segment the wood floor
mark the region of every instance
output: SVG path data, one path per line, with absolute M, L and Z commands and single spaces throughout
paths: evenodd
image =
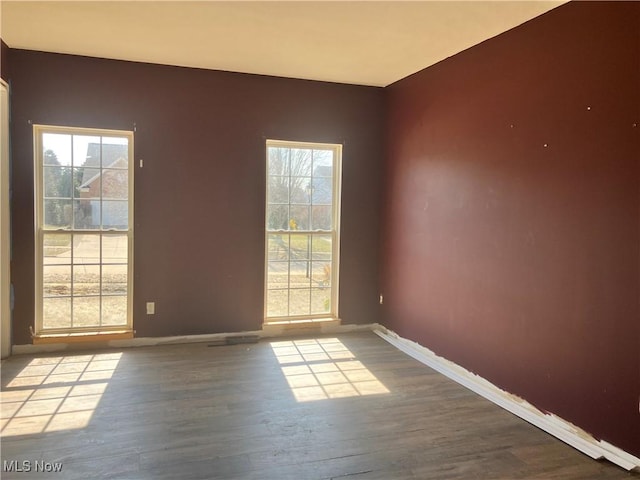
M 412 359 L 370 332 L 326 337 L 267 341 L 249 345 L 217 346 L 194 344 L 37 356 L 16 356 L 2 362 L 2 478 L 112 479 L 257 479 L 261 480 L 368 479 L 639 479 L 612 464 L 593 460 Z M 56 462 L 63 464 L 61 473 L 36 472 L 35 467 L 54 469 Z M 25 465 L 31 472 L 16 472 Z

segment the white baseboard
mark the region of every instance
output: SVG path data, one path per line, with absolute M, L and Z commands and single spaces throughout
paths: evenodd
M 376 334 L 405 353 L 435 370 L 539 428 L 595 459 L 605 458 L 615 464 L 629 471 L 640 468 L 640 459 L 611 444 L 602 440 L 598 440 L 582 429 L 555 415 L 544 413 L 526 401 L 501 389 L 479 376 L 442 357 L 437 356 L 434 352 L 412 341 L 401 337 L 384 327 L 376 324 L 373 329 Z

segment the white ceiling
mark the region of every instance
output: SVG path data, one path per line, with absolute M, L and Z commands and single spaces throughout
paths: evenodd
M 65 53 L 107 58 L 364 85 L 385 86 L 533 18 L 565 2 L 562 1 L 350 1 L 281 1 L 277 2 L 213 1 L 29 1 L 1 0 L 0 37 L 13 48 Z

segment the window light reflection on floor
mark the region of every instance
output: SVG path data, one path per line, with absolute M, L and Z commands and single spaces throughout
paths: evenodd
M 73 355 L 57 357 L 35 358 L 7 384 L 0 393 L 0 424 L 2 437 L 83 428 L 87 426 L 118 364 L 122 354 L 118 352 L 92 355 Z
M 336 338 L 272 342 L 271 346 L 289 385 L 297 401 L 301 402 L 389 393 L 388 389 Z

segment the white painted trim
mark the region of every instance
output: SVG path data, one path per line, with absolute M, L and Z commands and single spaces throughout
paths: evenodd
M 11 355 L 11 317 L 10 294 L 11 285 L 10 278 L 10 241 L 10 208 L 9 161 L 9 87 L 4 81 L 0 80 L 0 343 L 0 357 L 5 358 Z
M 263 296 L 264 300 L 263 323 L 267 325 L 276 322 L 298 319 L 306 319 L 310 320 L 327 317 L 334 319 L 339 319 L 339 284 L 341 225 L 342 171 L 342 144 L 306 142 L 271 139 L 266 139 L 265 146 L 266 187 L 265 192 L 265 242 L 264 281 Z M 332 198 L 333 228 L 329 230 L 274 230 L 268 228 L 269 218 L 269 199 L 270 195 L 269 166 L 269 151 L 270 147 L 278 147 L 302 149 L 324 149 L 333 151 L 332 184 L 333 191 Z M 269 244 L 268 237 L 274 234 L 290 235 L 305 234 L 312 236 L 319 235 L 332 235 L 331 261 L 330 312 L 298 316 L 268 317 L 268 304 L 267 300 L 268 292 Z
M 43 329 L 43 242 L 45 234 L 52 235 L 58 234 L 65 235 L 83 234 L 92 235 L 127 235 L 127 325 L 117 325 L 115 329 L 133 329 L 133 320 L 134 236 L 134 176 L 135 172 L 134 159 L 134 131 L 48 125 L 33 124 L 34 160 L 34 186 L 35 223 L 34 227 L 35 249 L 35 334 L 83 331 L 89 333 L 110 329 L 102 326 L 81 328 Z M 127 170 L 128 174 L 128 229 L 116 231 L 112 230 L 94 229 L 79 230 L 74 228 L 55 230 L 45 230 L 43 204 L 44 193 L 43 136 L 47 133 L 53 133 L 71 135 L 89 135 L 99 137 L 121 137 L 127 139 L 129 161 Z
M 525 400 L 502 390 L 483 378 L 444 358 L 417 343 L 401 337 L 382 326 L 375 324 L 372 329 L 376 334 L 408 355 L 487 399 L 566 443 L 596 460 L 604 458 L 627 470 L 640 469 L 640 459 L 611 444 L 602 440 L 598 440 L 582 429 L 555 415 L 544 413 Z
M 124 348 L 176 344 L 201 343 L 223 340 L 227 338 L 247 336 L 257 336 L 261 338 L 275 338 L 283 336 L 290 336 L 301 333 L 322 334 L 337 334 L 358 331 L 372 331 L 377 325 L 372 324 L 358 325 L 332 325 L 322 326 L 318 325 L 315 330 L 301 330 L 283 329 L 279 330 L 275 329 L 249 331 L 229 333 L 224 333 L 193 335 L 162 337 L 141 337 L 129 339 L 102 341 L 98 340 L 85 342 L 40 344 L 36 345 L 29 344 L 21 345 L 15 345 L 12 352 L 14 355 L 46 353 L 63 351 L 73 349 L 102 348 Z

